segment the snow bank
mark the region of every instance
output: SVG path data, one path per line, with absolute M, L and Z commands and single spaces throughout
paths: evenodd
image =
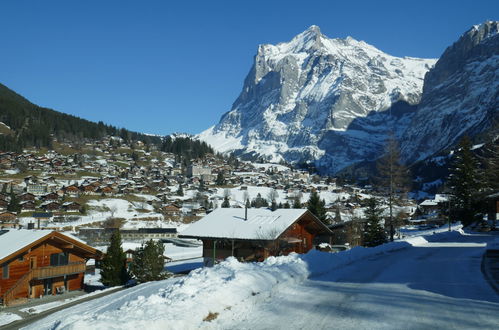
M 22 319 L 19 315 L 11 313 L 4 312 L 0 312 L 0 326 L 6 325 L 12 322 Z
M 327 273 L 351 263 L 377 255 L 387 253 L 409 247 L 414 246 L 420 246 L 433 241 L 439 241 L 454 238 L 465 233 L 460 229 L 456 231 L 438 233 L 433 235 L 417 236 L 393 242 L 387 243 L 374 247 L 369 248 L 358 246 L 346 251 L 343 251 L 339 253 L 328 253 L 312 250 L 308 253 L 302 256 L 302 258 L 308 265 L 311 276 L 317 276 Z
M 288 256 L 272 257 L 261 263 L 241 263 L 231 257 L 212 268 L 204 268 L 192 271 L 188 276 L 148 283 L 55 313 L 44 319 L 30 325 L 28 329 L 134 329 L 141 327 L 147 329 L 191 329 L 216 326 L 203 320 L 210 314 L 215 318 L 225 311 L 242 309 L 251 311 L 253 306 L 268 302 L 280 290 L 298 285 L 310 277 L 327 273 L 353 262 L 413 246 L 420 246 L 435 240 L 451 240 L 463 234 L 462 230 L 427 236 L 414 237 L 370 248 L 356 247 L 348 251 L 336 253 L 321 252 L 314 250 L 305 255 L 292 254 Z
M 144 288 L 134 300 L 125 298 L 120 301 L 120 292 L 91 303 L 106 305 L 106 300 L 113 302 L 109 308 L 90 311 L 83 304 L 74 309 L 54 314 L 48 319 L 32 324 L 28 329 L 133 329 L 141 327 L 149 329 L 186 329 L 197 328 L 205 324 L 203 320 L 210 313 L 219 313 L 249 299 L 253 301 L 267 297 L 264 293 L 270 292 L 284 283 L 300 282 L 306 279 L 309 274 L 307 266 L 296 253 L 285 257 L 272 257 L 261 263 L 240 263 L 234 258 L 230 258 L 212 268 L 206 268 L 193 271 L 188 276 L 174 280 L 161 281 L 165 284 L 158 290 L 148 290 L 148 287 L 162 283 L 148 283 L 136 288 Z

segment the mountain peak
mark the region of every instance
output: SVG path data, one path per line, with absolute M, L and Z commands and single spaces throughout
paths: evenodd
M 469 36 L 474 39 L 477 39 L 478 42 L 480 42 L 496 35 L 499 33 L 499 21 L 485 21 L 484 23 L 477 25 L 475 25 L 469 30 L 465 33 L 465 36 Z
M 312 25 L 307 29 L 303 32 L 297 35 L 291 40 L 289 44 L 294 52 L 304 52 L 302 51 L 308 52 L 316 50 L 322 47 L 321 39 L 326 38 L 321 32 L 320 28 L 316 25 Z

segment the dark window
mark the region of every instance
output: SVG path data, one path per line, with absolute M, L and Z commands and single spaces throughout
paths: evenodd
M 8 279 L 9 277 L 9 266 L 10 265 L 6 264 L 2 267 L 2 278 L 4 279 Z
M 59 253 L 51 254 L 50 259 L 50 265 L 52 266 L 56 266 L 67 265 L 69 260 L 69 254 L 66 252 L 62 253 Z

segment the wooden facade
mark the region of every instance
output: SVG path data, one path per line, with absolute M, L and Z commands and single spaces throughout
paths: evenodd
M 315 247 L 314 240 L 318 234 L 328 238 L 332 234 L 329 229 L 325 226 L 313 215 L 308 211 L 304 215 L 297 219 L 275 239 L 267 239 L 264 235 L 256 239 L 232 239 L 227 237 L 211 238 L 206 237 L 200 238 L 203 243 L 203 257 L 206 266 L 213 265 L 213 259 L 217 262 L 222 260 L 230 256 L 234 257 L 241 261 L 262 261 L 270 256 L 274 256 L 287 255 L 293 252 L 298 253 L 306 253 Z
M 6 257 L 0 260 L 0 299 L 4 305 L 8 305 L 17 299 L 36 298 L 46 295 L 52 295 L 69 291 L 83 289 L 84 274 L 86 269 L 86 261 L 91 258 L 100 258 L 101 252 L 75 239 L 54 231 L 38 240 L 32 242 Z

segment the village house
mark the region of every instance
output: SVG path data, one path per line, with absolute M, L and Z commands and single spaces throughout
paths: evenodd
M 83 289 L 84 275 L 88 259 L 101 257 L 101 252 L 74 238 L 55 231 L 15 229 L 13 230 L 0 230 L 0 267 L 1 271 L 0 284 L 0 299 L 5 306 L 18 299 L 36 298 L 46 295 L 52 295 L 67 291 Z
M 10 212 L 6 211 L 8 212 L 1 212 L 0 215 L 0 223 L 10 223 L 14 222 L 17 218 L 17 215 L 14 213 Z
M 292 252 L 301 253 L 306 253 L 314 247 L 314 238 L 319 235 L 326 237 L 332 235 L 331 231 L 307 209 L 280 209 L 274 210 L 253 208 L 249 209 L 237 208 L 218 208 L 186 229 L 179 237 L 184 238 L 195 238 L 203 241 L 203 256 L 205 265 L 213 265 L 214 261 L 222 260 L 232 255 L 242 261 L 261 261 L 270 256 L 286 255 Z

